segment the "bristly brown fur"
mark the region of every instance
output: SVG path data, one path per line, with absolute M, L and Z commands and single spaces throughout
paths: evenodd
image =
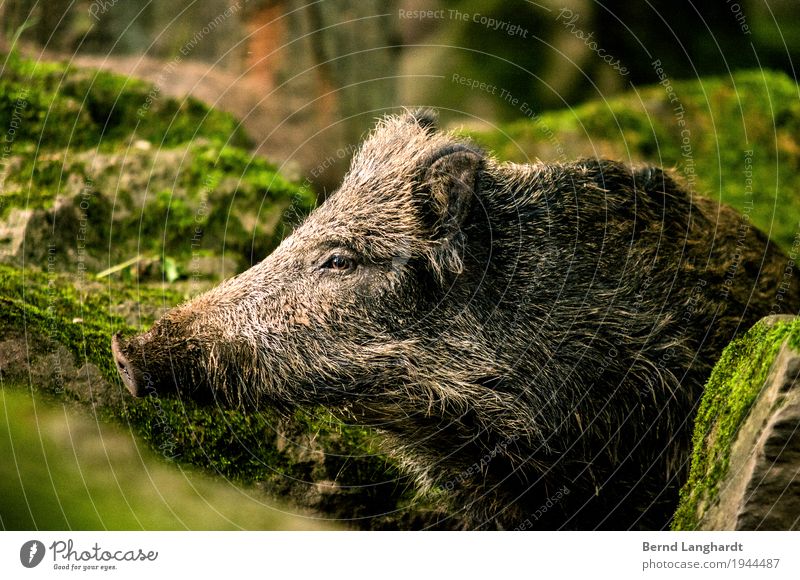
M 247 408 L 322 405 L 384 433 L 390 450 L 425 486 L 445 489 L 454 509 L 476 528 L 662 528 L 668 524 L 686 471 L 694 413 L 704 382 L 725 344 L 769 312 L 798 312 L 800 291 L 797 282 L 775 302 L 787 258 L 739 213 L 688 193 L 668 174 L 652 167 L 630 167 L 611 161 L 590 159 L 569 163 L 522 165 L 500 163 L 470 143 L 436 129 L 433 113 L 417 111 L 383 119 L 359 150 L 341 187 L 263 262 L 166 315 L 151 331 L 122 345 L 128 360 L 151 376 L 152 388 Z

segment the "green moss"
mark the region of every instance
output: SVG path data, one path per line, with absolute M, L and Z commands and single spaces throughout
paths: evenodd
M 139 80 L 106 72 L 77 68 L 67 64 L 38 62 L 26 59 L 8 59 L 0 77 L 0 127 L 11 127 L 13 119 L 16 129 L 15 140 L 38 143 L 43 149 L 94 148 L 113 149 L 137 139 L 143 139 L 167 148 L 201 138 L 247 147 L 250 142 L 232 115 L 209 108 L 193 98 L 179 100 L 163 95 L 159 88 Z
M 673 82 L 675 101 L 661 85 L 639 88 L 634 92 L 604 101 L 592 101 L 569 110 L 543 113 L 540 117 L 512 122 L 492 131 L 472 131 L 470 135 L 497 153 L 501 159 L 524 162 L 539 157 L 547 161 L 564 161 L 585 156 L 602 156 L 637 162 L 649 162 L 673 168 L 695 192 L 717 199 L 749 213 L 753 223 L 787 249 L 791 246 L 800 226 L 800 196 L 794 195 L 800 188 L 800 108 L 797 84 L 784 74 L 767 71 L 740 71 L 728 77 Z M 749 191 L 747 179 L 753 180 Z
M 0 264 L 0 301 L 4 305 L 0 312 L 0 329 L 26 329 L 29 333 L 49 336 L 66 347 L 79 359 L 85 359 L 99 367 L 108 381 L 116 382 L 117 378 L 110 351 L 111 336 L 117 332 L 139 332 L 150 326 L 158 315 L 159 309 L 172 307 L 188 299 L 189 295 L 168 286 L 133 285 L 97 281 L 90 277 L 81 278 L 29 268 L 24 270 L 12 266 Z M 128 303 L 139 304 L 137 327 L 126 323 L 122 316 L 114 313 L 116 307 Z
M 195 144 L 190 148 L 185 171 L 180 174 L 178 184 L 187 191 L 197 191 L 208 198 L 204 202 L 214 210 L 199 213 L 195 210 L 186 232 L 182 234 L 182 247 L 187 248 L 186 240 L 190 240 L 195 227 L 203 226 L 203 247 L 226 247 L 228 252 L 244 257 L 247 265 L 268 255 L 278 244 L 285 233 L 283 226 L 310 212 L 316 202 L 315 194 L 307 187 L 297 185 L 284 178 L 270 162 L 235 147 Z
M 688 481 L 682 489 L 680 503 L 673 522 L 673 530 L 691 530 L 697 527 L 698 509 L 701 502 L 710 503 L 718 496 L 719 483 L 728 472 L 731 446 L 741 425 L 747 417 L 751 407 L 761 391 L 770 369 L 781 347 L 788 340 L 791 345 L 800 345 L 800 318 L 787 322 L 779 322 L 769 327 L 761 323 L 754 326 L 742 337 L 733 341 L 723 352 L 708 381 L 697 414 L 693 439 L 693 455 Z
M 92 193 L 86 213 L 92 225 L 85 234 L 93 237 L 87 245 L 89 254 L 102 264 L 98 270 L 141 254 L 156 257 L 166 255 L 178 260 L 182 272 L 188 272 L 190 259 L 197 253 L 218 254 L 223 250 L 238 261 L 237 268 L 243 268 L 269 254 L 285 233 L 281 226 L 310 211 L 314 204 L 313 192 L 286 180 L 266 161 L 230 147 L 220 148 L 207 143 L 159 153 L 139 152 L 134 155 L 101 155 L 87 159 L 85 155 L 64 156 L 49 154 L 19 159 L 14 172 L 7 180 L 0 218 L 7 217 L 14 208 L 33 210 L 52 209 L 58 198 L 63 209 L 69 199 L 79 215 L 84 188 Z M 67 223 L 40 244 L 40 248 L 50 242 L 65 250 L 75 247 L 75 223 Z M 43 257 L 32 245 L 28 256 L 37 260 Z M 184 160 L 185 168 L 169 164 L 174 157 Z M 59 260 L 62 266 L 76 266 L 77 260 Z M 130 174 L 150 176 L 148 184 Z M 223 155 L 231 155 L 219 166 L 214 162 Z M 61 214 L 60 221 L 75 222 L 69 215 Z
M 275 474 L 282 476 L 291 473 L 291 464 L 287 457 L 278 452 L 272 443 L 275 437 L 275 417 L 214 408 L 198 408 L 175 399 L 159 399 L 147 398 L 140 401 L 132 401 L 123 408 L 122 417 L 143 434 L 144 439 L 166 456 L 187 463 L 201 466 L 234 481 L 241 482 L 261 481 Z

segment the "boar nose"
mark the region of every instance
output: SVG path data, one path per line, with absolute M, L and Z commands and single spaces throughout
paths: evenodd
M 142 374 L 140 370 L 135 367 L 123 353 L 120 347 L 119 342 L 118 335 L 114 335 L 112 339 L 112 352 L 116 365 L 117 369 L 124 384 L 131 394 L 135 397 L 140 397 L 144 395 L 142 384 Z

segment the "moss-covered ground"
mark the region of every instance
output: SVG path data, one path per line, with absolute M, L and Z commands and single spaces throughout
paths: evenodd
M 202 138 L 226 142 L 237 147 L 248 147 L 249 140 L 236 120 L 228 114 L 212 109 L 195 99 L 176 100 L 162 95 L 158 87 L 136 79 L 102 71 L 78 68 L 65 63 L 34 61 L 11 53 L 0 57 L 0 128 L 12 127 L 12 117 L 17 117 L 15 140 L 49 150 L 106 148 L 114 151 L 120 142 L 127 142 L 134 138 L 150 141 L 162 147 L 170 147 Z

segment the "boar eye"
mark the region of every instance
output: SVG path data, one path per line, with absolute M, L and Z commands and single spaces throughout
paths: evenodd
M 355 268 L 355 260 L 348 256 L 340 254 L 333 254 L 322 264 L 321 269 L 341 272 L 345 272 Z

